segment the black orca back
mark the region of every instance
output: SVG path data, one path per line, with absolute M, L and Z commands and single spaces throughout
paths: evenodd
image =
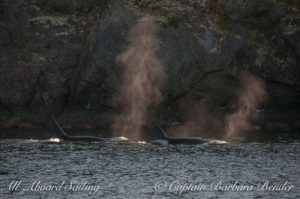
M 189 145 L 202 144 L 207 143 L 207 141 L 203 139 L 199 138 L 193 138 L 185 137 L 187 138 L 182 138 L 174 137 L 176 138 L 168 137 L 166 134 L 159 126 L 156 126 L 156 127 L 158 130 L 159 135 L 158 139 L 154 140 L 151 142 L 149 143 L 155 144 L 162 145 L 160 144 L 166 141 L 167 141 L 167 144 L 179 145 L 180 144 Z
M 202 144 L 207 143 L 207 141 L 199 138 L 170 138 L 169 140 L 169 144 L 178 145 L 178 144 L 191 145 Z

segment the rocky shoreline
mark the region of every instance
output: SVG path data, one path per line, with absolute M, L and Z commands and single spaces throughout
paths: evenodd
M 224 128 L 224 117 L 235 110 L 236 98 L 236 90 L 239 86 L 238 75 L 241 71 L 248 71 L 265 82 L 269 100 L 260 109 L 260 118 L 257 122 L 257 127 L 269 131 L 294 132 L 300 130 L 300 70 L 299 66 L 300 54 L 300 5 L 298 1 L 274 0 L 247 0 L 240 1 L 208 0 L 204 1 L 196 0 L 185 1 L 179 0 L 159 0 L 155 1 L 141 0 L 94 0 L 80 1 L 54 0 L 50 1 L 38 0 L 1 0 L 0 8 L 0 128 L 45 128 L 47 124 L 47 112 L 54 114 L 65 128 L 110 128 L 113 119 L 120 110 L 112 102 L 112 96 L 117 92 L 122 70 L 115 61 L 116 56 L 126 47 L 126 36 L 129 28 L 139 17 L 151 16 L 159 26 L 160 51 L 158 55 L 164 64 L 167 77 L 162 90 L 163 100 L 158 109 L 150 111 L 147 127 L 157 123 L 170 127 L 174 124 L 184 124 L 195 120 L 195 114 L 203 124 L 204 128 Z

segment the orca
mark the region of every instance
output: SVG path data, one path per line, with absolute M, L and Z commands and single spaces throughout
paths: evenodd
M 167 136 L 166 134 L 160 127 L 156 126 L 156 127 L 158 130 L 159 134 L 159 138 L 154 140 L 150 142 L 151 144 L 160 145 L 168 145 L 166 144 L 177 145 L 181 144 L 186 145 L 190 145 L 203 144 L 208 143 L 208 141 L 200 138 L 185 137 L 183 138 L 172 138 Z
M 49 124 L 51 131 L 51 137 L 54 138 L 58 138 L 59 140 L 66 141 L 97 141 L 97 142 L 101 141 L 105 141 L 106 139 L 101 137 L 89 136 L 68 136 L 60 126 L 53 116 L 49 114 Z

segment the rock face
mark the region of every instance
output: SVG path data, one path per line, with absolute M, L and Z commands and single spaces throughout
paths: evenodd
M 299 121 L 300 98 L 300 36 L 299 21 L 300 7 L 297 1 L 284 1 L 276 2 L 267 0 L 261 1 L 234 1 L 210 0 L 206 1 L 194 0 L 189 1 L 171 0 L 150 1 L 144 0 L 97 0 L 79 1 L 55 0 L 51 1 L 37 0 L 1 0 L 0 8 L 0 127 L 13 127 L 11 121 L 20 121 L 15 126 L 20 127 L 29 126 L 19 124 L 33 124 L 33 126 L 46 126 L 45 113 L 49 111 L 57 115 L 64 126 L 79 127 L 109 127 L 118 110 L 112 102 L 112 97 L 120 83 L 122 70 L 115 61 L 116 56 L 126 47 L 126 35 L 131 25 L 139 18 L 145 16 L 152 16 L 160 28 L 159 36 L 161 41 L 159 57 L 164 63 L 167 76 L 163 90 L 163 102 L 158 110 L 154 111 L 148 123 L 158 122 L 162 124 L 183 123 L 200 116 L 204 109 L 211 114 L 207 119 L 210 126 L 222 127 L 222 119 L 226 113 L 234 111 L 236 90 L 238 86 L 238 75 L 240 71 L 248 71 L 265 81 L 269 98 L 264 107 L 262 127 L 265 123 L 274 124 L 280 122 L 290 125 L 284 129 L 294 129 L 295 121 Z

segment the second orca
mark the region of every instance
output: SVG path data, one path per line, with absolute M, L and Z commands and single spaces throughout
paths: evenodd
M 160 145 L 166 145 L 168 144 L 177 145 L 181 144 L 186 145 L 190 145 L 203 144 L 208 143 L 208 141 L 200 138 L 185 137 L 179 138 L 179 137 L 174 138 L 168 137 L 164 131 L 159 127 L 157 127 L 159 134 L 159 138 L 154 140 L 150 142 L 151 144 Z
M 59 140 L 66 141 L 99 141 L 105 141 L 106 139 L 101 137 L 89 136 L 70 136 L 66 134 L 52 115 L 49 115 L 49 124 L 51 131 L 51 137 L 54 138 L 58 138 Z

